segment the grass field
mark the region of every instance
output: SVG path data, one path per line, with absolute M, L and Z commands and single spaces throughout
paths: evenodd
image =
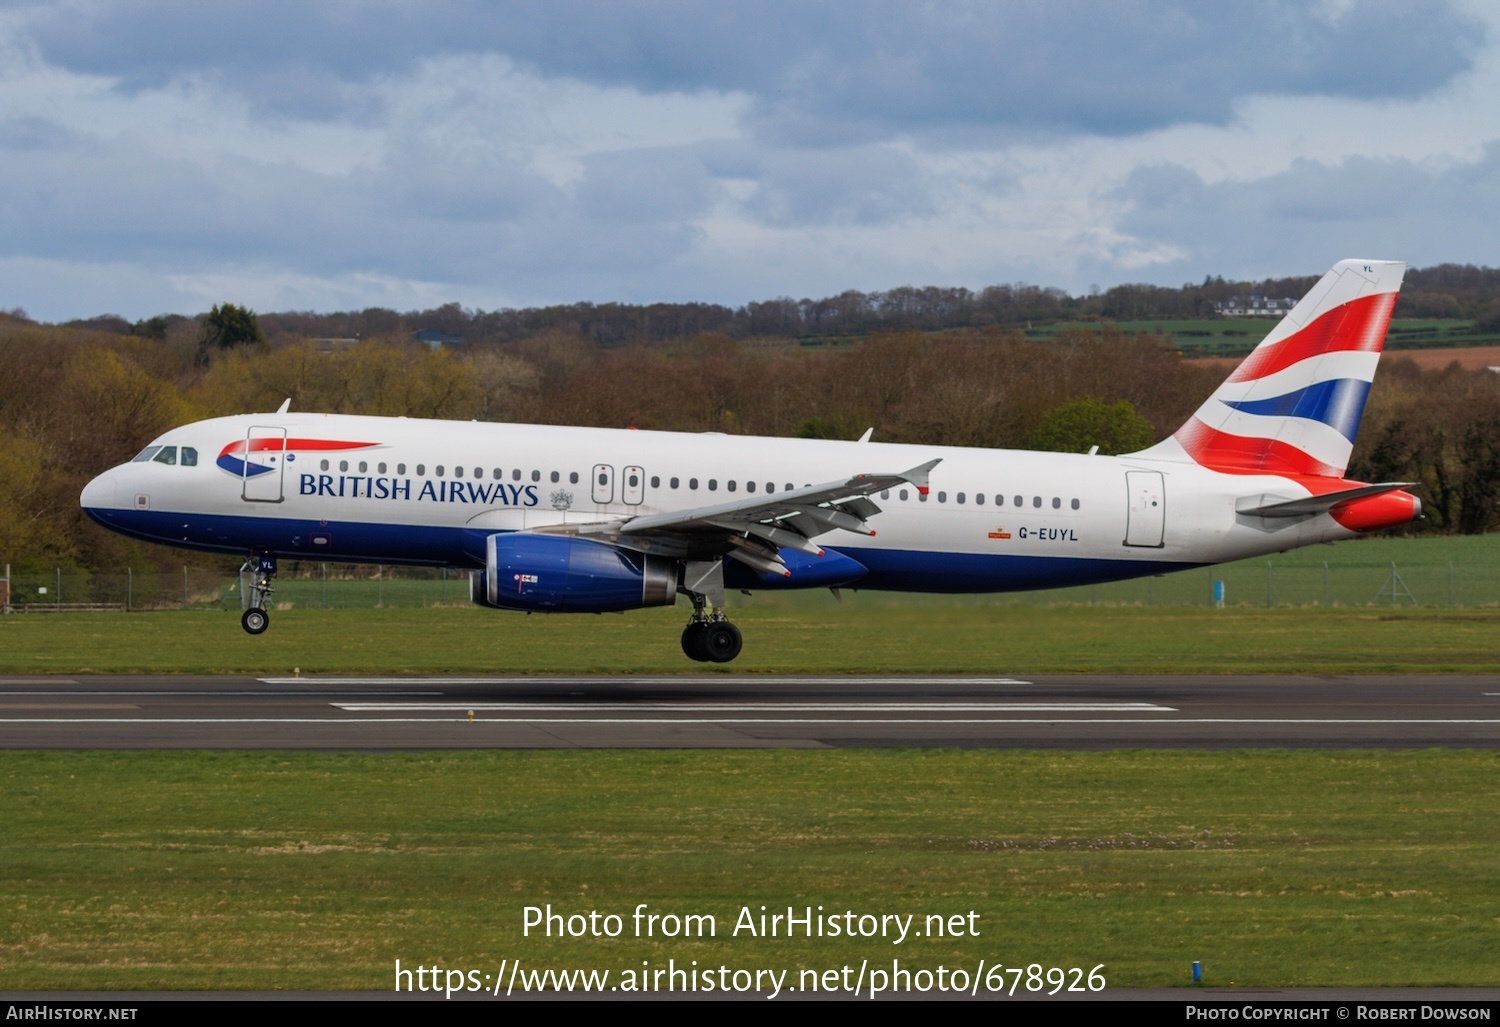
M 294 756 L 260 753 L 0 753 L 7 809 L 0 847 L 0 989 L 390 989 L 395 962 L 491 971 L 518 957 L 529 967 L 639 968 L 643 961 L 792 969 L 891 964 L 976 969 L 978 962 L 1090 968 L 1101 963 L 1110 987 L 1187 984 L 1191 961 L 1202 961 L 1208 985 L 1500 985 L 1495 955 L 1500 914 L 1500 755 L 1473 752 L 1299 753 L 832 752 L 746 753 L 478 753 Z M 978 938 L 768 938 L 731 934 L 741 907 L 883 914 L 977 914 Z M 618 939 L 523 937 L 523 907 L 551 905 L 561 913 L 621 914 L 626 933 Z M 641 902 L 657 913 L 713 915 L 715 938 L 632 938 L 629 915 Z
M 621 616 L 532 616 L 471 609 L 294 611 L 274 614 L 271 631 L 257 638 L 242 633 L 236 613 L 21 615 L 0 619 L 0 672 L 12 674 L 166 672 L 288 675 L 292 673 L 531 674 L 953 673 L 962 674 L 1122 673 L 1320 673 L 1493 672 L 1500 668 L 1500 611 L 1145 608 L 1141 607 L 863 606 L 853 598 L 840 607 L 827 598 L 818 610 L 769 604 L 741 609 L 734 617 L 746 636 L 745 652 L 733 664 L 705 666 L 689 662 L 678 648 L 685 610 L 648 610 Z
M 1280 320 L 1273 317 L 1226 317 L 1203 319 L 1161 319 L 1073 322 L 1038 325 L 1023 332 L 1028 338 L 1049 339 L 1060 331 L 1080 328 L 1096 330 L 1104 323 L 1128 333 L 1151 333 L 1170 337 L 1174 345 L 1188 356 L 1229 356 L 1247 353 L 1264 338 Z M 1500 333 L 1477 330 L 1472 320 L 1444 319 L 1397 319 L 1391 321 L 1385 346 L 1387 352 L 1457 347 L 1500 345 Z
M 711 673 L 905 673 L 1192 672 L 1362 673 L 1418 671 L 1489 672 L 1500 667 L 1500 536 L 1370 539 L 1130 582 L 1014 595 L 944 597 L 849 591 L 838 604 L 827 592 L 731 595 L 731 614 L 746 634 L 742 658 Z M 430 578 L 384 580 L 378 609 L 374 581 L 323 582 L 317 578 L 281 578 L 270 632 L 255 639 L 241 632 L 235 602 L 185 612 L 0 615 L 0 673 L 210 672 L 266 674 L 305 673 L 700 673 L 678 649 L 687 606 L 610 615 L 535 615 L 491 611 L 467 606 L 461 581 Z M 1224 581 L 1228 606 L 1216 610 L 1211 602 L 1213 582 Z
M 496 973 L 502 959 L 543 967 L 620 971 L 668 961 L 798 971 L 901 960 L 907 968 L 1102 964 L 1110 987 L 1187 984 L 1190 963 L 1202 961 L 1208 985 L 1500 985 L 1494 952 L 1500 944 L 1500 755 L 1488 752 L 1059 752 L 845 750 L 830 752 L 488 752 L 427 754 L 147 753 L 0 753 L 0 989 L 377 989 L 393 986 L 394 962 Z M 1490 605 L 1498 545 L 1491 539 L 1383 539 L 1133 583 L 1011 597 L 910 597 L 863 593 L 737 597 L 734 615 L 748 637 L 742 660 L 707 674 L 830 672 L 1495 672 L 1500 607 Z M 677 650 L 685 608 L 606 616 L 530 616 L 435 604 L 413 591 L 408 608 L 323 609 L 292 589 L 267 636 L 244 636 L 233 608 L 133 614 L 29 614 L 0 617 L 0 673 L 177 672 L 706 673 Z M 936 939 L 761 939 L 729 934 L 740 912 L 824 905 L 826 912 L 978 915 L 979 937 Z M 616 939 L 522 937 L 522 907 L 551 905 L 560 912 L 622 915 L 627 935 Z M 715 939 L 631 938 L 629 914 L 643 901 L 655 912 L 714 916 Z M 1422 607 L 1366 606 L 1395 562 Z M 1230 607 L 1205 605 L 1213 579 L 1228 581 Z

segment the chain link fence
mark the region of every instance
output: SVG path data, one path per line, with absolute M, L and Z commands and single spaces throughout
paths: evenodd
M 1314 607 L 1500 607 L 1500 535 L 1362 540 L 1122 582 L 971 598 L 977 602 L 1084 605 Z M 171 572 L 125 570 L 94 572 L 52 568 L 12 569 L 8 581 L 0 577 L 0 604 L 15 612 L 60 612 L 90 610 L 240 609 L 241 581 L 233 570 L 186 566 Z M 275 583 L 274 606 L 280 609 L 409 608 L 468 604 L 468 572 L 439 569 L 282 561 Z M 911 596 L 883 593 L 882 602 L 912 602 Z
M 13 568 L 9 580 L 9 610 L 21 613 L 66 612 L 105 610 L 241 609 L 241 582 L 238 572 L 186 566 L 172 572 L 126 570 L 95 572 L 57 568 L 23 571 Z M 468 603 L 468 572 L 438 569 L 283 561 L 275 582 L 274 606 L 280 609 L 303 608 L 324 609 L 394 607 L 414 608 Z

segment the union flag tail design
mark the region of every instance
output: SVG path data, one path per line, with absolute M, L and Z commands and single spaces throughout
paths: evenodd
M 1334 266 L 1178 431 L 1170 438 L 1140 454 L 1169 459 L 1190 459 L 1204 466 L 1229 473 L 1261 473 L 1343 478 L 1405 269 L 1404 262 L 1345 260 Z

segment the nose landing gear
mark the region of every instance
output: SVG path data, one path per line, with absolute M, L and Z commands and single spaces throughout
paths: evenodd
M 253 560 L 248 560 L 241 566 L 242 602 L 245 608 L 242 617 L 242 627 L 248 634 L 257 635 L 265 632 L 269 626 L 269 613 L 266 608 L 267 597 L 276 591 L 270 582 L 276 573 L 276 561 L 274 557 L 262 556 Z M 251 584 L 243 586 L 246 572 L 252 572 Z

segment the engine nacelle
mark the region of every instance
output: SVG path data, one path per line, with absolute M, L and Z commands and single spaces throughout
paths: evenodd
M 507 533 L 491 535 L 487 540 L 486 571 L 471 574 L 471 599 L 480 605 L 499 609 L 560 612 L 614 612 L 675 603 L 679 567 L 675 561 L 643 555 L 603 543 L 567 536 Z

